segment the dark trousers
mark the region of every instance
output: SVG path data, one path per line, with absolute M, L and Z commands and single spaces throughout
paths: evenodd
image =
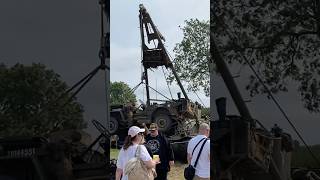
M 157 177 L 153 180 L 167 180 L 167 177 L 168 171 L 162 170 L 164 169 L 160 169 L 158 170 L 157 168 L 156 173 L 157 171 Z

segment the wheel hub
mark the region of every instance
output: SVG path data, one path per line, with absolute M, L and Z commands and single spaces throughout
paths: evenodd
M 118 127 L 118 125 L 115 119 L 111 119 L 109 123 L 109 128 L 111 129 L 109 129 L 111 134 L 115 133 L 117 131 Z
M 113 130 L 115 128 L 115 124 L 112 120 L 109 124 L 110 126 L 110 130 Z
M 165 128 L 167 124 L 166 120 L 161 118 L 160 119 L 159 118 L 157 123 L 160 128 Z

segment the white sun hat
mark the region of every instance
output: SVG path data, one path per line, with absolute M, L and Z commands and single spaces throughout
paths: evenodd
M 128 135 L 130 135 L 132 137 L 136 136 L 137 134 L 141 132 L 145 132 L 145 129 L 142 129 L 136 126 L 131 126 L 133 127 L 130 127 L 128 131 Z

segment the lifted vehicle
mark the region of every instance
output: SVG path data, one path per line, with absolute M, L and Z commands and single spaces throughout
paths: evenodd
M 133 90 L 137 89 L 141 84 L 145 84 L 147 100 L 145 104 L 142 102 L 140 106 L 136 107 L 133 105 L 126 105 L 112 106 L 110 113 L 111 118 L 110 123 L 110 133 L 119 135 L 121 140 L 123 138 L 122 133 L 135 123 L 145 124 L 148 125 L 152 123 L 157 123 L 160 131 L 168 136 L 187 136 L 191 134 L 191 131 L 195 129 L 188 129 L 190 126 L 195 127 L 201 119 L 201 105 L 195 101 L 195 103 L 191 102 L 186 93 L 176 72 L 168 54 L 163 44 L 164 38 L 155 26 L 150 16 L 145 7 L 141 3 L 139 12 L 140 30 L 142 42 L 142 48 L 143 56 L 142 63 L 144 70 L 141 83 L 138 84 Z M 182 92 L 184 97 L 181 97 L 181 93 L 177 93 L 178 99 L 172 99 L 168 98 L 151 87 L 149 86 L 148 69 L 157 68 L 162 66 L 171 69 L 172 72 Z M 166 100 L 150 99 L 150 88 L 166 98 Z M 150 45 L 150 41 L 154 41 L 156 47 L 150 48 L 146 45 Z M 148 43 L 145 42 L 145 36 L 147 37 Z
M 157 123 L 161 133 L 167 136 L 173 147 L 175 156 L 186 162 L 186 150 L 188 141 L 197 133 L 197 128 L 201 121 L 207 121 L 208 119 L 203 118 L 201 115 L 201 105 L 196 102 L 191 102 L 176 72 L 173 64 L 163 44 L 164 38 L 154 24 L 149 14 L 144 6 L 140 3 L 139 10 L 139 17 L 142 48 L 142 63 L 144 71 L 142 74 L 141 82 L 131 90 L 135 91 L 142 83 L 145 87 L 147 100 L 146 103 L 142 102 L 140 106 L 136 108 L 134 104 L 111 106 L 110 115 L 110 131 L 111 135 L 117 135 L 119 144 L 121 145 L 126 137 L 128 128 L 135 124 L 145 124 L 148 126 L 152 123 Z M 169 69 L 170 69 L 182 93 L 183 97 L 182 98 L 181 93 L 177 93 L 177 99 L 167 97 L 156 90 L 149 85 L 149 80 L 148 73 L 150 69 L 155 69 L 159 67 Z M 166 99 L 165 100 L 153 99 L 150 98 L 150 89 L 154 91 Z

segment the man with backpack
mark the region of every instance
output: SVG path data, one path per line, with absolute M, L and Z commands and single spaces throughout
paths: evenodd
M 188 164 L 192 166 L 195 170 L 195 174 L 193 178 L 193 180 L 209 180 L 210 178 L 210 140 L 208 139 L 210 132 L 210 128 L 208 124 L 204 123 L 202 123 L 199 127 L 199 134 L 191 139 L 188 144 L 187 150 L 188 158 L 187 156 L 188 162 Z

